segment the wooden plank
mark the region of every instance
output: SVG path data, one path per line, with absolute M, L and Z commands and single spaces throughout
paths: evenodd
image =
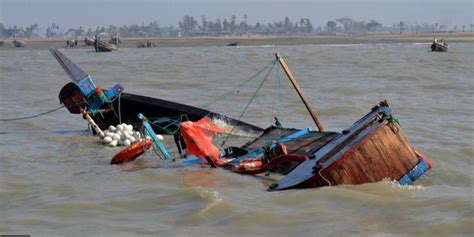
M 283 69 L 292 84 L 306 108 L 310 114 L 313 120 L 321 133 L 325 130 L 317 115 L 315 111 L 310 105 L 303 92 L 299 86 L 295 78 L 283 58 L 277 53 L 276 55 L 275 55 Z

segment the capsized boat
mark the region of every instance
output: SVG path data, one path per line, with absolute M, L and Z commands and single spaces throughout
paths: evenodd
M 284 177 L 269 186 L 268 190 L 273 191 L 300 188 L 312 188 L 335 185 L 353 185 L 371 182 L 377 182 L 386 179 L 395 180 L 404 185 L 410 184 L 431 168 L 431 162 L 421 153 L 415 150 L 409 143 L 386 101 L 382 101 L 371 109 L 371 111 L 342 132 L 329 132 L 325 130 L 315 111 L 310 105 L 285 62 L 281 56 L 276 55 L 276 59 L 290 80 L 319 130 L 283 128 L 278 120 L 275 125 L 265 129 L 260 136 L 239 147 L 230 147 L 224 148 L 224 153 L 216 152 L 220 149 L 212 143 L 213 139 L 208 132 L 220 133 L 211 121 L 183 122 L 181 126 L 181 132 L 187 146 L 189 155 L 204 160 L 213 167 L 221 167 L 240 174 L 255 175 L 271 172 L 281 173 Z
M 132 124 L 135 128 L 139 128 L 143 122 L 136 115 L 140 113 L 153 120 L 153 126 L 154 132 L 161 134 L 176 134 L 175 131 L 179 130 L 179 123 L 185 121 L 196 121 L 205 117 L 223 122 L 232 126 L 236 126 L 243 131 L 254 133 L 262 132 L 262 128 L 207 110 L 175 102 L 128 93 L 123 92 L 124 88 L 120 83 L 107 90 L 97 87 L 91 76 L 86 73 L 58 50 L 53 48 L 49 50 L 72 80 L 62 88 L 59 94 L 59 100 L 66 106 L 70 113 L 77 114 L 88 114 L 100 130 L 106 129 L 111 125 L 115 125 L 123 123 Z
M 433 43 L 431 45 L 431 50 L 437 52 L 444 52 L 448 51 L 448 46 L 447 42 L 442 39 L 438 40 L 439 39 L 434 38 Z

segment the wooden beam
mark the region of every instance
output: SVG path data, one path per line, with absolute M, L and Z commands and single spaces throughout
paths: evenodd
M 292 73 L 288 67 L 288 66 L 282 57 L 277 53 L 275 55 L 276 57 L 283 69 L 298 94 L 312 118 L 318 128 L 320 132 L 324 132 L 324 128 L 322 124 L 318 118 L 316 112 L 312 108 L 303 93 L 295 78 Z

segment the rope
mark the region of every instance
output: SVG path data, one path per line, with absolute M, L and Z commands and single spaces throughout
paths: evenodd
M 14 121 L 20 120 L 24 120 L 33 118 L 42 116 L 56 111 L 66 106 L 62 105 L 59 107 L 54 109 L 41 113 L 29 116 L 21 117 L 12 118 L 0 119 L 1 122 Z
M 216 97 L 212 100 L 213 102 L 197 106 L 197 109 L 201 108 L 208 109 L 212 106 L 219 103 L 220 102 L 224 101 L 223 99 L 228 97 L 233 94 L 239 93 L 241 88 L 245 88 L 246 84 L 251 81 L 258 77 L 258 76 L 269 68 L 274 66 L 276 60 L 272 60 L 272 61 L 262 68 L 249 78 L 246 80 L 236 85 L 237 90 L 235 90 L 235 88 L 224 93 L 219 96 Z M 189 114 L 195 111 L 191 109 L 191 111 L 186 114 Z
M 174 120 L 174 123 L 171 123 L 163 127 L 158 125 L 159 122 L 153 121 L 156 118 L 149 118 L 150 123 L 155 126 L 171 134 L 175 134 L 179 131 L 179 123 L 183 121 L 183 117 L 188 122 L 188 115 L 191 114 L 197 110 L 208 108 L 220 102 L 225 98 L 232 94 L 238 93 L 241 91 L 233 89 L 232 91 L 228 91 L 213 99 L 211 103 L 204 104 L 200 106 L 196 106 L 196 108 L 185 113 L 180 115 L 178 119 L 172 119 L 177 116 L 161 117 L 159 118 L 170 118 L 170 120 Z M 274 67 L 276 60 L 272 60 L 272 61 L 262 68 L 249 78 L 244 81 L 240 83 L 236 86 L 238 88 L 244 88 L 245 85 L 256 78 L 270 67 Z M 172 131 L 167 128 L 174 125 L 178 127 L 178 129 Z M 209 112 L 206 116 L 212 113 L 213 112 Z M 246 137 L 245 135 L 241 137 Z M 226 134 L 228 133 L 223 133 Z
M 274 60 L 273 63 L 263 79 L 260 83 L 256 90 L 252 96 L 244 109 L 240 115 L 238 119 L 240 121 L 244 115 L 246 111 L 255 98 L 258 93 L 264 84 L 266 80 L 270 74 L 277 61 L 278 60 Z M 232 133 L 235 127 L 236 126 L 232 126 L 232 128 L 229 134 L 222 143 L 220 147 L 224 146 L 224 145 Z
M 323 180 L 324 180 L 329 184 L 327 185 L 332 186 L 331 182 L 324 177 L 321 173 L 322 170 L 320 169 L 318 172 L 321 178 L 323 178 Z
M 121 115 L 121 93 L 119 93 L 117 100 L 118 98 L 118 110 L 119 110 L 118 112 L 119 124 L 122 124 Z

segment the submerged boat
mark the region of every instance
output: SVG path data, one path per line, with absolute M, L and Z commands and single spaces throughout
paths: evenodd
M 446 42 L 442 39 L 438 40 L 435 38 L 431 46 L 431 50 L 433 51 L 440 52 L 444 52 L 448 51 L 448 46 L 447 42 Z
M 371 182 L 377 182 L 386 179 L 395 180 L 404 185 L 411 184 L 432 167 L 431 162 L 423 155 L 411 146 L 386 101 L 381 102 L 372 108 L 370 112 L 354 123 L 346 130 L 339 132 L 326 131 L 314 110 L 306 98 L 283 58 L 278 53 L 272 65 L 279 65 L 288 77 L 314 122 L 318 130 L 286 128 L 275 117 L 275 124 L 265 129 L 234 119 L 202 109 L 159 99 L 124 93 L 123 87 L 119 84 L 106 91 L 96 87 L 91 77 L 74 64 L 56 49 L 51 49 L 52 53 L 74 82 L 65 85 L 58 96 L 60 100 L 70 112 L 90 117 L 101 129 L 124 122 L 133 124 L 135 128 L 144 127 L 144 135 L 148 133 L 164 159 L 172 160 L 164 145 L 157 139 L 155 133 L 174 135 L 179 150 L 186 148 L 187 159 L 177 159 L 183 164 L 194 164 L 209 165 L 214 168 L 221 168 L 243 175 L 261 175 L 271 172 L 280 174 L 281 178 L 267 188 L 272 191 L 300 188 L 313 188 L 334 185 L 354 185 Z M 134 160 L 150 146 L 133 144 L 115 156 L 111 163 L 116 164 Z M 239 145 L 231 141 L 237 130 L 256 133 L 256 138 L 247 139 Z M 222 127 L 222 121 L 231 126 L 230 131 Z M 259 86 L 264 85 L 265 77 Z M 226 142 L 232 145 L 225 147 Z
M 312 188 L 335 185 L 354 185 L 371 182 L 377 182 L 386 179 L 398 181 L 402 185 L 410 184 L 431 168 L 431 162 L 423 155 L 410 145 L 399 124 L 397 118 L 393 116 L 387 102 L 383 101 L 373 107 L 369 113 L 357 121 L 347 129 L 341 132 L 331 132 L 325 131 L 315 112 L 309 104 L 297 82 L 282 57 L 276 54 L 277 61 L 290 80 L 316 125 L 319 131 L 313 131 L 309 129 L 295 129 L 283 128 L 277 119 L 276 125 L 268 128 L 258 137 L 239 147 L 232 147 L 224 148 L 225 153 L 217 153 L 220 149 L 214 145 L 209 135 L 209 128 L 215 126 L 209 121 L 199 120 L 194 127 L 188 122 L 182 123 L 181 131 L 190 155 L 203 159 L 213 167 L 220 167 L 239 174 L 256 175 L 271 172 L 280 173 L 284 177 L 269 186 L 268 190 L 273 191 L 298 188 Z M 215 134 L 219 133 L 218 128 L 212 128 Z M 205 130 L 199 129 L 206 126 Z

